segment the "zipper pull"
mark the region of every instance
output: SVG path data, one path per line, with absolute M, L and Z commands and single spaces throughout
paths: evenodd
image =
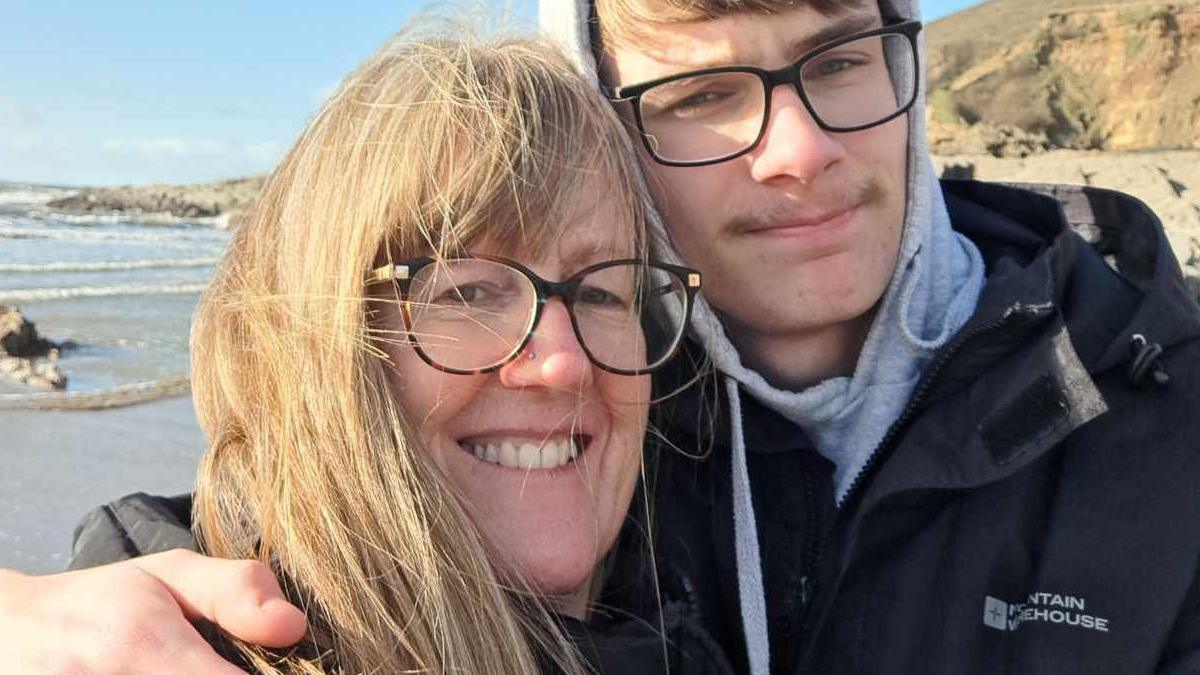
M 815 584 L 809 575 L 801 576 L 800 583 L 800 601 L 802 613 L 806 611 L 812 599 Z

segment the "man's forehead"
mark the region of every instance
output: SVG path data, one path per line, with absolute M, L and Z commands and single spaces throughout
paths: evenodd
M 622 85 L 689 70 L 724 65 L 752 65 L 776 67 L 794 59 L 816 46 L 839 37 L 878 26 L 882 20 L 876 2 L 864 2 L 860 7 L 845 7 L 834 14 L 824 14 L 809 6 L 771 15 L 739 13 L 708 21 L 646 25 L 639 28 L 639 35 L 624 39 L 606 51 L 607 69 L 619 75 Z

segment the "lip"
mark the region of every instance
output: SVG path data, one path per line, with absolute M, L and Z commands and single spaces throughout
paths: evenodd
M 810 215 L 804 215 L 777 220 L 767 224 L 758 224 L 743 231 L 747 234 L 757 236 L 776 237 L 797 237 L 810 236 L 836 229 L 850 222 L 857 213 L 860 205 L 856 205 L 847 208 Z

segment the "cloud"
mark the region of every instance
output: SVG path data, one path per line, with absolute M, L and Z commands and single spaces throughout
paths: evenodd
M 103 141 L 102 148 L 107 151 L 126 155 L 137 155 L 147 159 L 171 159 L 204 155 L 214 155 L 229 151 L 228 144 L 218 141 L 202 139 L 191 139 L 183 137 L 160 137 L 144 139 L 118 139 Z
M 278 160 L 285 147 L 280 142 L 274 141 L 239 143 L 207 139 L 198 139 L 183 137 L 157 137 L 142 139 L 110 139 L 101 144 L 102 149 L 110 153 L 126 156 L 134 156 L 147 160 L 167 160 L 227 157 L 231 158 L 239 156 L 259 165 L 269 165 Z
M 273 141 L 245 144 L 242 149 L 246 157 L 255 162 L 266 164 L 273 164 L 279 160 L 284 150 L 283 144 Z

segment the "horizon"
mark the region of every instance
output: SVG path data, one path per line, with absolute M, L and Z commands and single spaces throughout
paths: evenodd
M 374 3 L 261 3 L 251 8 L 226 0 L 202 5 L 181 6 L 131 2 L 70 8 L 18 0 L 0 30 L 0 183 L 70 188 L 137 185 L 207 183 L 268 173 L 338 81 L 419 11 L 447 17 L 454 3 L 409 0 L 384 6 Z M 491 22 L 528 30 L 536 23 L 536 0 L 482 0 L 471 5 Z M 926 23 L 977 4 L 981 0 L 936 0 L 921 3 Z

